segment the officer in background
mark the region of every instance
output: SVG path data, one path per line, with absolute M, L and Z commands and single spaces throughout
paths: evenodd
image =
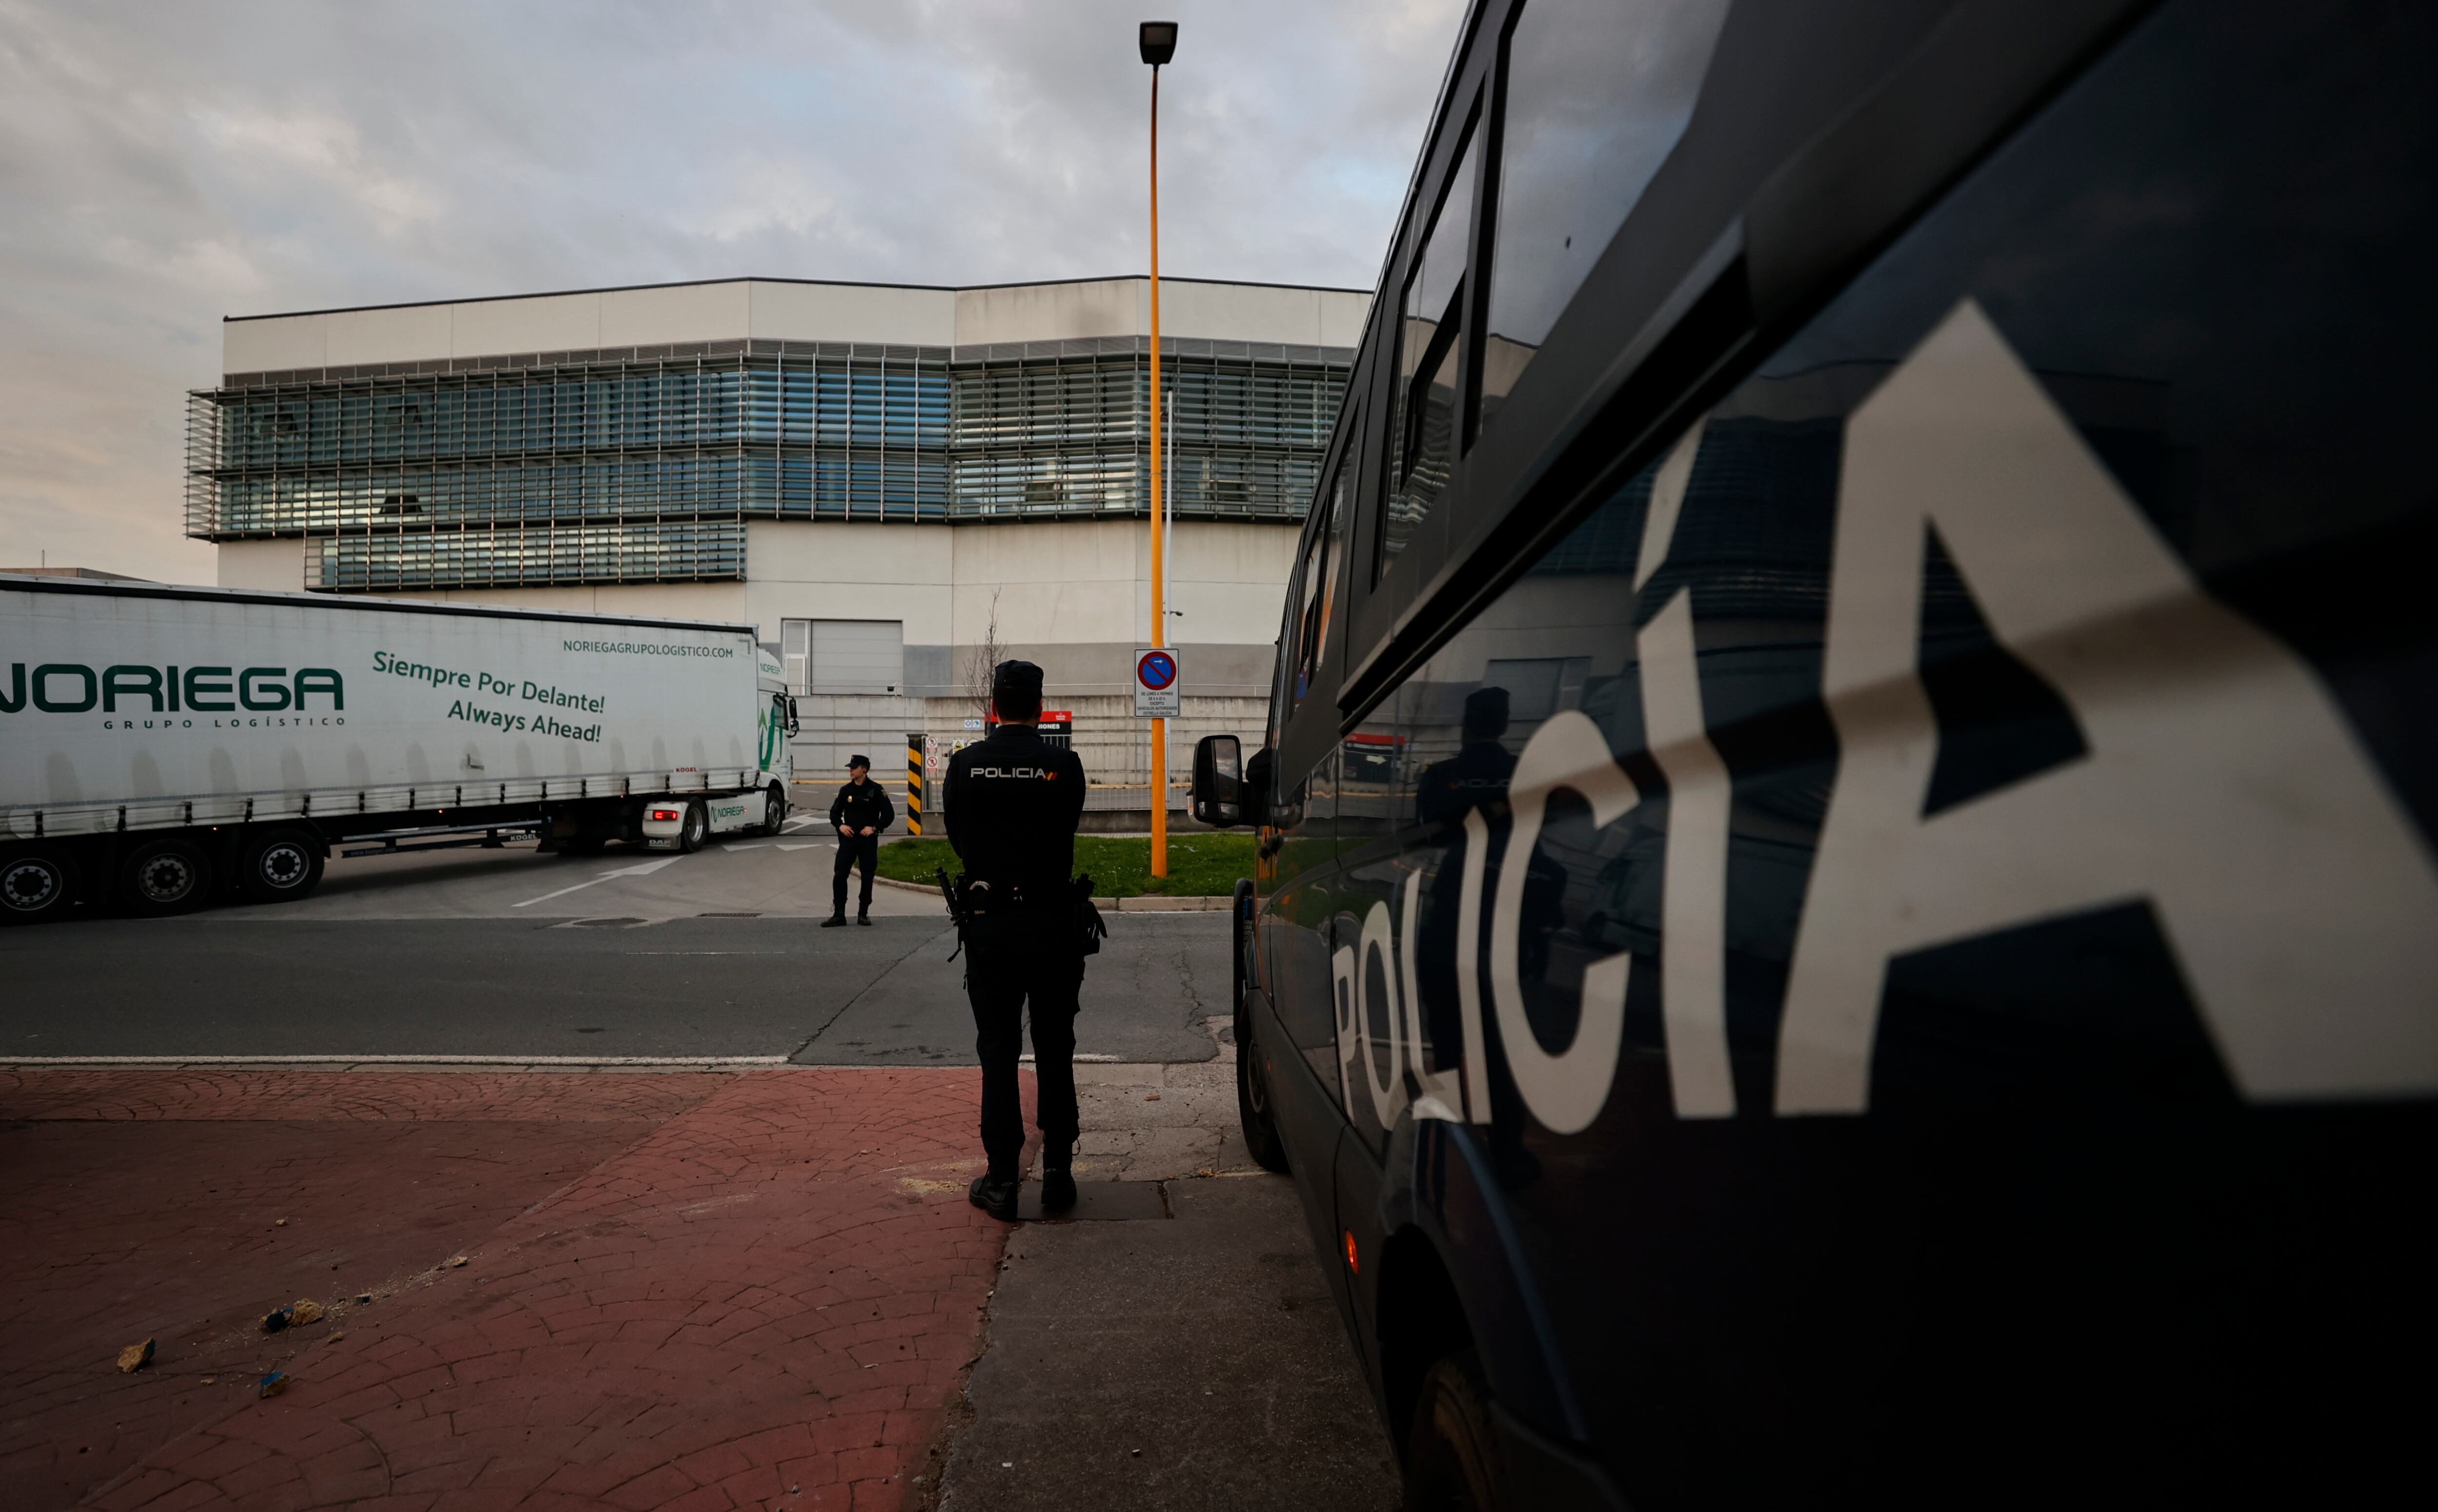
M 1462 746 L 1457 754 L 1424 769 L 1416 795 L 1417 818 L 1425 823 L 1461 821 L 1465 814 L 1476 808 L 1488 815 L 1503 807 L 1517 759 L 1501 742 L 1510 723 L 1510 693 L 1504 687 L 1492 685 L 1479 688 L 1464 699 L 1461 723 Z
M 1043 1208 L 1063 1211 L 1076 1201 L 1070 1162 L 1080 1125 L 1072 1063 L 1075 1017 L 1084 968 L 1073 872 L 1074 839 L 1085 800 L 1085 771 L 1073 752 L 1046 745 L 1034 728 L 1041 712 L 1043 675 L 1033 663 L 1010 659 L 993 671 L 993 708 L 998 723 L 987 739 L 953 753 L 947 769 L 945 831 L 965 870 L 967 984 L 983 1076 L 980 1134 L 989 1164 L 968 1191 L 972 1204 L 1002 1221 L 1015 1219 L 1024 1136 L 1017 1077 L 1023 1014 L 1030 1002 L 1037 1088 L 1037 1118 L 1043 1138 Z
M 850 756 L 850 782 L 841 786 L 832 803 L 829 818 L 839 837 L 833 881 L 834 911 L 822 928 L 844 925 L 849 872 L 859 864 L 862 876 L 857 923 L 868 926 L 877 858 L 878 835 L 893 822 L 894 809 L 883 786 L 869 780 L 870 759 L 861 753 Z

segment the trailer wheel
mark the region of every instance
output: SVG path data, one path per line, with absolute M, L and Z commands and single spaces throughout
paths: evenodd
M 277 829 L 253 839 L 243 852 L 238 877 L 240 888 L 258 902 L 285 901 L 304 897 L 315 889 L 325 871 L 322 848 L 313 836 L 297 829 Z
M 0 859 L 0 923 L 32 923 L 58 917 L 71 906 L 78 887 L 75 865 L 62 853 L 45 846 L 13 853 Z
M 162 915 L 177 913 L 201 905 L 209 894 L 211 880 L 210 863 L 202 849 L 191 841 L 180 838 L 166 838 L 140 845 L 130 853 L 120 876 L 122 898 L 132 910 L 142 914 Z
M 709 823 L 706 807 L 699 800 L 687 803 L 680 837 L 680 851 L 684 853 L 694 853 L 702 848 L 708 834 Z

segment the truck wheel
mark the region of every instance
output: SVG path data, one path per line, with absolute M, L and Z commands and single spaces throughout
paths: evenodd
M 324 873 L 322 848 L 314 836 L 296 829 L 278 829 L 264 834 L 250 841 L 243 853 L 238 875 L 239 886 L 249 897 L 261 902 L 287 901 L 307 896 L 316 888 Z
M 191 841 L 179 838 L 166 838 L 140 845 L 131 853 L 121 870 L 121 895 L 130 908 L 139 914 L 168 915 L 200 905 L 209 894 L 211 881 L 210 865 L 203 850 Z
M 682 853 L 694 853 L 701 849 L 707 836 L 709 824 L 706 807 L 699 800 L 688 803 L 682 822 L 679 848 Z
M 788 808 L 782 789 L 775 783 L 767 790 L 763 823 L 750 829 L 745 833 L 760 835 L 776 835 L 782 832 Z
M 64 854 L 47 847 L 36 847 L 0 857 L 0 923 L 32 923 L 62 916 L 73 903 L 78 877 L 73 864 Z
M 1249 1153 L 1263 1169 L 1282 1174 L 1289 1170 L 1289 1157 L 1276 1126 L 1261 1049 L 1255 1041 L 1246 966 L 1250 938 L 1247 894 L 1240 888 L 1234 905 L 1234 999 L 1233 1032 L 1241 1129 Z
M 1439 1361 L 1423 1378 L 1416 1405 L 1405 1465 L 1403 1506 L 1405 1512 L 1497 1512 L 1498 1447 L 1490 1409 L 1491 1396 L 1475 1352 L 1469 1349 Z

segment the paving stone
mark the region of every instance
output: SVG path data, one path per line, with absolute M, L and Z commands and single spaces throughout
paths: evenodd
M 161 1508 L 219 1504 L 759 1506 L 792 1483 L 792 1507 L 894 1507 L 979 1345 L 980 1313 L 1008 1230 L 969 1206 L 954 1172 L 972 1163 L 980 1085 L 971 1070 L 796 1068 L 623 1080 L 541 1074 L 352 1077 L 334 1072 L 59 1071 L 0 1076 L 0 1116 L 19 1118 L 9 1137 L 51 1134 L 52 1169 L 10 1165 L 0 1186 L 12 1253 L 90 1256 L 106 1238 L 122 1279 L 98 1315 L 115 1336 L 183 1257 L 162 1249 L 168 1214 L 125 1227 L 120 1192 L 80 1187 L 100 1157 L 66 1160 L 61 1132 L 107 1142 L 121 1164 L 193 1182 L 177 1150 L 226 1152 L 229 1129 L 260 1144 L 288 1184 L 246 1187 L 231 1242 L 267 1253 L 358 1245 L 400 1184 L 444 1183 L 441 1163 L 472 1156 L 425 1129 L 494 1152 L 498 1196 L 480 1233 L 416 1234 L 416 1258 L 371 1307 L 336 1303 L 333 1321 L 275 1337 L 290 1390 L 268 1402 L 180 1379 L 180 1409 L 136 1414 L 115 1466 L 10 1504 Z M 599 1131 L 564 1145 L 546 1190 L 507 1179 L 504 1139 L 545 1146 L 554 1129 Z M 0 1420 L 26 1433 L 28 1378 L 0 1380 Z M 116 1412 L 134 1401 L 123 1390 L 54 1409 Z M 33 1338 L 23 1316 L 9 1323 L 9 1360 L 25 1362 Z M 174 1345 L 163 1370 L 109 1380 L 157 1386 L 179 1363 Z M 64 1282 L 49 1291 L 55 1318 L 76 1305 Z M 206 1326 L 199 1316 L 181 1328 L 147 1328 L 182 1342 Z M 382 1155 L 422 1139 L 403 1168 Z

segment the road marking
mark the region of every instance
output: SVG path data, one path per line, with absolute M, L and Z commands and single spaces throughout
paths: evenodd
M 832 847 L 823 844 L 808 842 L 796 844 L 779 843 L 776 848 L 784 852 L 789 852 L 806 849 L 828 849 Z
M 369 1064 L 373 1064 L 589 1066 L 604 1065 L 671 1066 L 782 1065 L 787 1064 L 786 1056 L 699 1056 L 696 1057 L 411 1054 L 313 1055 L 302 1054 L 241 1055 L 163 1055 L 9 1056 L 0 1061 L 5 1065 L 159 1065 L 163 1066 L 242 1064 L 283 1065 Z
M 590 881 L 582 883 L 513 905 L 520 908 L 538 903 L 554 899 L 618 877 L 649 874 L 680 859 L 681 855 L 673 855 L 606 872 Z

